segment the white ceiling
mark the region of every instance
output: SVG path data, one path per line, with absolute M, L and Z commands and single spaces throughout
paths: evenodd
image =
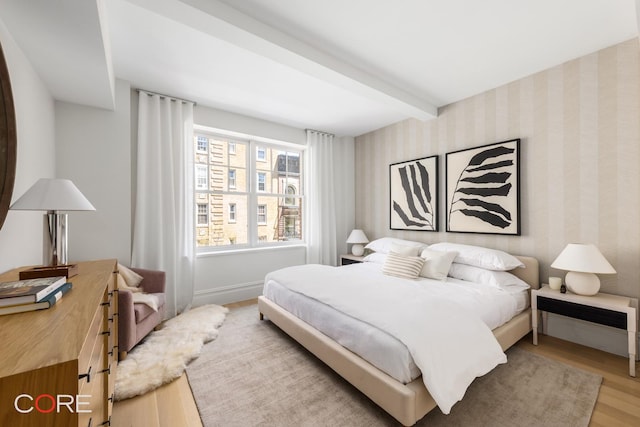
M 136 87 L 193 100 L 204 105 L 289 125 L 355 136 L 410 117 L 426 120 L 437 115 L 437 108 L 639 35 L 635 0 L 325 0 L 225 0 L 1 0 L 0 18 L 39 72 L 56 99 L 113 109 L 113 76 L 126 80 Z

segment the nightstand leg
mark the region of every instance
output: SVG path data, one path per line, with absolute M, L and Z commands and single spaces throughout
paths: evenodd
M 538 314 L 537 309 L 536 307 L 532 307 L 532 323 L 533 339 L 533 343 L 534 345 L 538 345 L 538 335 L 537 337 L 538 331 Z
M 636 359 L 636 353 L 635 355 L 636 346 L 635 331 L 628 331 L 629 351 L 629 375 L 636 378 L 636 371 L 635 367 Z

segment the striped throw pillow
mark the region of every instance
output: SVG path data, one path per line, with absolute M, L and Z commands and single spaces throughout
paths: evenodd
M 425 259 L 417 256 L 403 256 L 390 252 L 388 255 L 382 270 L 383 274 L 393 276 L 410 279 L 416 279 L 419 275 L 422 269 Z

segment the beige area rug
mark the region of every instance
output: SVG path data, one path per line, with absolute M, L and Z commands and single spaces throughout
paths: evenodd
M 189 362 L 199 355 L 204 344 L 218 337 L 218 328 L 224 321 L 228 308 L 211 304 L 195 308 L 164 322 L 162 328 L 152 332 L 128 354 L 127 358 L 118 364 L 115 382 L 115 400 L 122 400 L 146 393 L 174 380 L 181 376 Z
M 204 426 L 395 426 L 399 423 L 270 322 L 258 320 L 257 305 L 231 310 L 217 340 L 205 346 L 201 356 L 190 364 L 186 370 Z M 474 381 L 463 400 L 455 405 L 450 415 L 445 416 L 436 408 L 415 425 L 420 426 L 563 426 L 587 426 L 598 394 L 602 378 L 598 376 L 513 347 L 507 352 L 509 363 Z

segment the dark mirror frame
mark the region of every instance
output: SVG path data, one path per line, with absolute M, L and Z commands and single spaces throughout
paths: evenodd
M 11 87 L 10 78 L 2 47 L 0 44 L 0 228 L 2 227 L 8 212 L 12 196 L 15 178 L 17 154 L 17 140 L 15 112 Z

